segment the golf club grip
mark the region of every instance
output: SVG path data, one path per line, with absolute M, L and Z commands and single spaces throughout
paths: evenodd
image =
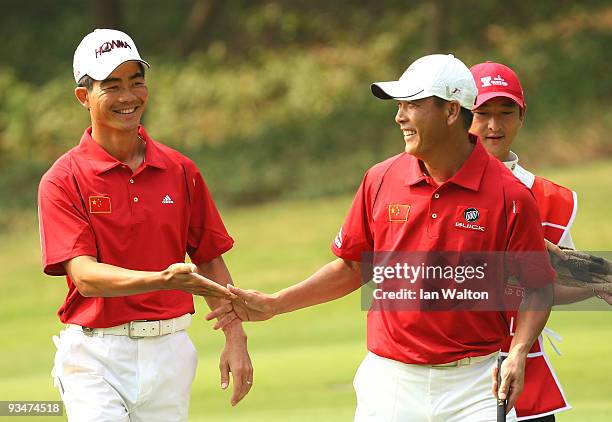
M 506 400 L 501 400 L 497 397 L 497 422 L 506 422 Z M 499 394 L 499 389 L 501 385 L 501 365 L 504 359 L 504 357 L 500 354 L 498 357 L 497 366 L 498 370 L 497 375 L 497 380 L 498 392 Z

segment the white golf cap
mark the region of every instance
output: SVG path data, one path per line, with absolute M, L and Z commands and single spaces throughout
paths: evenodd
M 78 46 L 74 54 L 73 65 L 74 78 L 77 83 L 83 76 L 88 75 L 93 79 L 100 81 L 106 79 L 118 66 L 127 61 L 138 61 L 149 67 L 151 66 L 140 57 L 134 41 L 125 33 L 117 30 L 109 29 L 95 29 L 94 31 L 85 36 Z
M 413 62 L 397 81 L 376 82 L 371 85 L 372 94 L 381 99 L 414 100 L 435 96 L 448 101 L 456 101 L 464 108 L 471 110 L 473 106 L 478 92 L 471 72 L 465 64 L 451 54 L 445 55 L 439 53 L 422 57 Z

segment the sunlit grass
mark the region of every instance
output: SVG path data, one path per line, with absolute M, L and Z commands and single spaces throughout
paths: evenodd
M 352 420 L 355 402 L 351 382 L 355 371 L 365 352 L 365 315 L 359 308 L 359 294 L 353 295 L 335 302 L 277 317 L 267 323 L 247 325 L 251 354 L 255 367 L 255 384 L 249 396 L 236 409 L 229 406 L 229 393 L 220 390 L 217 362 L 223 339 L 202 317 L 205 310 L 201 299 L 197 301 L 198 312 L 190 333 L 200 352 L 200 361 L 192 396 L 191 417 L 192 421 L 342 421 Z M 49 376 L 54 351 L 51 338 L 61 327 L 55 313 L 65 295 L 66 288 L 64 279 L 41 275 L 38 239 L 34 220 L 30 229 L 0 238 L 0 329 L 3 334 L 0 352 L 0 400 L 59 399 Z M 237 284 L 270 292 L 301 280 L 333 258 L 329 248 L 351 202 L 351 195 L 330 199 L 288 201 L 254 207 L 222 210 L 225 221 L 236 241 L 236 247 L 225 256 Z M 608 312 L 553 312 L 549 326 L 565 337 L 561 347 L 563 357 L 550 356 L 573 409 L 558 416 L 559 421 L 607 421 L 612 410 L 612 385 L 609 380 L 612 369 L 610 334 L 612 314 Z M 608 199 L 612 190 L 612 162 L 600 162 L 592 165 L 555 170 L 544 169 L 543 174 L 578 191 L 581 203 L 573 234 L 577 245 L 590 250 L 609 250 L 612 243 L 612 205 Z M 61 420 L 47 417 L 41 421 Z

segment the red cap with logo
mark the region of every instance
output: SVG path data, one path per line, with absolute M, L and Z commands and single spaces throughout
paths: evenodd
M 473 66 L 470 70 L 474 78 L 478 90 L 478 94 L 473 109 L 477 108 L 485 102 L 494 97 L 506 97 L 511 99 L 518 104 L 521 108 L 525 107 L 524 95 L 522 87 L 518 77 L 512 69 L 502 64 L 488 61 Z

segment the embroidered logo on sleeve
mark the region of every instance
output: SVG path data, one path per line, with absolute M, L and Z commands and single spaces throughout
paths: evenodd
M 342 234 L 342 226 L 339 231 L 334 240 L 334 242 L 335 246 L 339 249 L 341 249 L 342 245 L 342 239 L 343 235 Z
M 91 214 L 102 214 L 111 213 L 111 198 L 108 196 L 89 196 L 89 210 Z
M 410 205 L 404 204 L 389 204 L 388 209 L 389 222 L 403 223 L 407 221 L 410 209 Z
M 516 200 L 513 200 L 512 203 L 512 213 L 515 214 L 519 214 L 519 207 Z

